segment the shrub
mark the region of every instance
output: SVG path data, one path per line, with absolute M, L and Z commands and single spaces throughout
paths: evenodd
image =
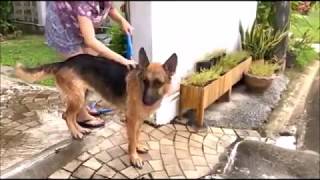
M 245 32 L 240 21 L 239 28 L 240 35 L 241 41 L 241 45 L 243 50 L 249 51 L 254 60 L 263 59 L 269 59 L 273 56 L 275 49 L 282 39 L 286 37 L 287 33 L 286 28 L 280 31 L 276 31 L 273 27 L 265 27 L 261 24 L 257 24 L 255 20 L 251 28 L 252 29 L 247 29 Z
M 12 14 L 13 6 L 11 1 L 0 1 L 0 33 L 4 35 L 5 35 L 14 31 L 15 30 L 15 26 L 11 20 L 10 21 L 10 17 Z
M 272 76 L 274 73 L 279 67 L 279 65 L 278 64 L 268 63 L 254 63 L 252 64 L 251 65 L 249 70 L 249 74 L 256 75 L 254 76 L 268 77 Z
M 310 36 L 309 31 L 306 31 L 302 36 L 302 38 L 300 39 L 296 39 L 293 35 L 290 37 L 289 44 L 289 51 L 296 55 L 296 59 L 295 64 L 299 67 L 301 68 L 308 64 L 317 58 L 318 54 L 317 53 L 311 45 L 312 39 Z
M 109 48 L 114 51 L 121 55 L 124 55 L 126 53 L 125 36 L 121 29 L 121 27 L 117 24 L 112 24 L 112 26 L 107 31 L 107 35 L 108 33 L 111 38 L 111 41 L 109 45 Z

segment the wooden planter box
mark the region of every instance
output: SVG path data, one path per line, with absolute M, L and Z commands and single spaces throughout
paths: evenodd
M 210 105 L 218 99 L 225 94 L 231 95 L 232 86 L 242 79 L 244 72 L 248 72 L 252 59 L 251 57 L 250 57 L 217 79 L 213 81 L 209 84 L 203 87 L 189 85 L 185 85 L 181 84 L 180 89 L 180 101 L 179 116 L 181 117 L 183 112 L 187 110 L 192 109 L 196 110 L 196 124 L 199 128 L 203 126 L 204 110 Z

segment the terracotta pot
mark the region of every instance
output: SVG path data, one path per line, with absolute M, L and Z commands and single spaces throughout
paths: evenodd
M 257 92 L 263 92 L 267 89 L 268 89 L 271 84 L 273 80 L 273 79 L 277 76 L 273 75 L 270 77 L 263 77 L 257 76 L 247 73 L 244 74 L 244 79 L 245 83 L 250 91 Z

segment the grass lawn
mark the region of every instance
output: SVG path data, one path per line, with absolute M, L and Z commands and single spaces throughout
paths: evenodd
M 319 7 L 314 7 L 309 13 L 308 15 L 304 16 L 305 15 L 295 14 L 294 13 L 291 19 L 291 28 L 290 26 L 291 31 L 295 36 L 300 38 L 305 31 L 309 29 L 310 34 L 313 39 L 314 43 L 320 43 L 320 9 L 319 5 L 320 4 L 314 5 Z
M 16 63 L 19 62 L 27 66 L 33 67 L 39 65 L 57 61 L 59 60 L 58 55 L 56 52 L 45 44 L 44 45 L 45 40 L 44 36 L 36 35 L 26 35 L 14 40 L 8 40 L 0 43 L 1 45 L 1 65 L 15 66 Z M 52 78 L 51 78 L 38 82 L 43 85 L 47 85 L 51 86 L 55 83 Z

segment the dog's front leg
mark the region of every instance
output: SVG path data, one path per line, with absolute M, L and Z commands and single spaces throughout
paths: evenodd
M 137 134 L 136 132 L 138 131 L 139 127 L 140 120 L 138 118 L 134 117 L 128 117 L 127 115 L 126 119 L 127 123 L 128 142 L 128 148 L 130 161 L 134 167 L 142 168 L 143 164 L 143 162 L 140 156 L 138 155 L 137 150 Z
M 143 125 L 143 120 L 140 120 L 139 123 L 136 133 L 137 148 L 137 152 L 140 153 L 146 153 L 148 152 L 148 148 L 143 145 L 140 143 L 139 144 L 139 139 L 141 131 L 142 123 Z

